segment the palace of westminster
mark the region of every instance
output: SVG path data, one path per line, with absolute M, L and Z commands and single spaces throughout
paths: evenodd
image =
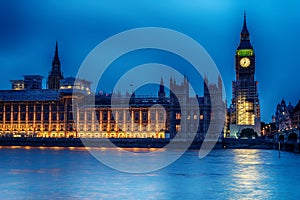
M 213 114 L 211 107 L 210 95 L 217 95 L 222 96 L 222 84 L 220 78 L 216 84 L 211 84 L 204 78 L 204 92 L 203 96 L 190 97 L 188 79 L 184 78 L 180 84 L 171 78 L 169 87 L 170 95 L 166 95 L 165 87 L 162 79 L 158 89 L 158 95 L 154 97 L 146 97 L 131 95 L 123 95 L 119 97 L 129 101 L 129 115 L 127 115 L 128 109 L 123 107 L 111 108 L 111 100 L 112 94 L 99 93 L 93 94 L 90 90 L 91 82 L 70 77 L 64 78 L 61 69 L 57 42 L 51 70 L 47 79 L 47 89 L 42 89 L 42 75 L 25 75 L 23 80 L 11 80 L 12 90 L 0 90 L 0 136 L 27 137 L 72 137 L 111 138 L 173 138 L 182 127 L 180 122 L 183 118 L 187 120 L 188 127 L 185 127 L 186 135 L 197 127 L 196 139 L 203 139 L 210 125 L 211 117 L 219 117 L 226 114 L 223 133 L 216 133 L 229 137 L 235 137 L 243 128 L 251 128 L 260 134 L 260 108 L 257 89 L 257 83 L 254 79 L 255 69 L 255 56 L 246 23 L 246 16 L 244 16 L 244 22 L 240 37 L 240 41 L 235 56 L 235 64 L 236 78 L 232 86 L 232 101 L 230 107 L 226 110 L 226 102 L 220 99 L 225 109 Z M 81 102 L 88 102 L 92 94 L 94 98 L 93 106 L 86 105 Z M 187 109 L 180 109 L 179 102 L 187 105 Z M 193 112 L 196 108 L 200 112 Z M 179 94 L 175 97 L 174 93 Z M 198 124 L 193 123 L 195 120 Z

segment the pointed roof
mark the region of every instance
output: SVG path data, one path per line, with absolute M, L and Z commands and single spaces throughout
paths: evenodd
M 243 27 L 241 33 L 241 35 L 249 35 L 249 33 L 246 22 L 246 12 L 244 12 L 244 20 Z
M 49 73 L 48 80 L 48 84 L 53 85 L 53 84 L 57 86 L 58 85 L 60 80 L 63 79 L 63 75 L 61 71 L 61 65 L 58 53 L 58 42 L 56 41 L 55 47 L 55 51 L 52 63 L 52 68 L 50 72 Z M 47 86 L 49 87 L 47 88 L 53 88 L 51 87 Z
M 58 42 L 56 41 L 55 54 L 54 58 L 55 58 L 59 59 L 58 54 Z
M 158 95 L 159 93 L 159 97 L 161 93 L 162 94 L 165 95 L 164 86 L 163 78 L 161 77 L 159 88 Z
M 247 27 L 246 16 L 246 12 L 244 12 L 244 20 L 242 30 L 240 34 L 240 43 L 238 47 L 238 51 L 240 49 L 253 49 L 253 48 L 250 41 L 250 35 Z
M 56 40 L 55 53 L 52 63 L 53 67 L 52 70 L 56 70 L 54 71 L 59 70 L 60 72 L 60 67 L 60 62 L 58 54 L 58 43 Z M 59 65 L 58 67 L 59 69 L 55 69 L 53 68 L 57 68 L 56 64 L 57 65 Z
M 160 85 L 164 85 L 163 78 L 161 76 Z

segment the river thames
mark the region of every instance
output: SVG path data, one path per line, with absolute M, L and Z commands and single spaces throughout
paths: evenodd
M 1 147 L 0 152 L 1 159 L 0 172 L 0 199 L 295 199 L 300 197 L 300 155 L 287 152 L 281 152 L 281 158 L 278 157 L 278 152 L 273 150 L 213 150 L 209 155 L 202 159 L 198 158 L 198 151 L 188 151 L 178 160 L 164 169 L 150 173 L 142 174 L 132 174 L 117 171 L 102 164 L 92 156 L 83 148 L 43 148 L 21 147 Z M 109 154 L 114 154 L 118 150 L 112 149 L 104 149 Z

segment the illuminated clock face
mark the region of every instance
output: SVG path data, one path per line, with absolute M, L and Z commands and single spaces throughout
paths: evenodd
M 245 68 L 249 67 L 251 62 L 249 58 L 245 57 L 240 60 L 240 65 Z

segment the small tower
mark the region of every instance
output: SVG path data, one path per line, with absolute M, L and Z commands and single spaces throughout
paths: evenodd
M 47 87 L 48 89 L 57 90 L 60 88 L 60 80 L 64 79 L 61 71 L 61 66 L 58 54 L 58 43 L 56 42 L 55 54 L 52 63 L 52 69 L 49 74 L 47 83 Z
M 158 94 L 158 98 L 160 102 L 161 102 L 165 101 L 165 96 L 166 98 L 165 94 L 164 83 L 162 78 L 161 77 L 160 84 Z

